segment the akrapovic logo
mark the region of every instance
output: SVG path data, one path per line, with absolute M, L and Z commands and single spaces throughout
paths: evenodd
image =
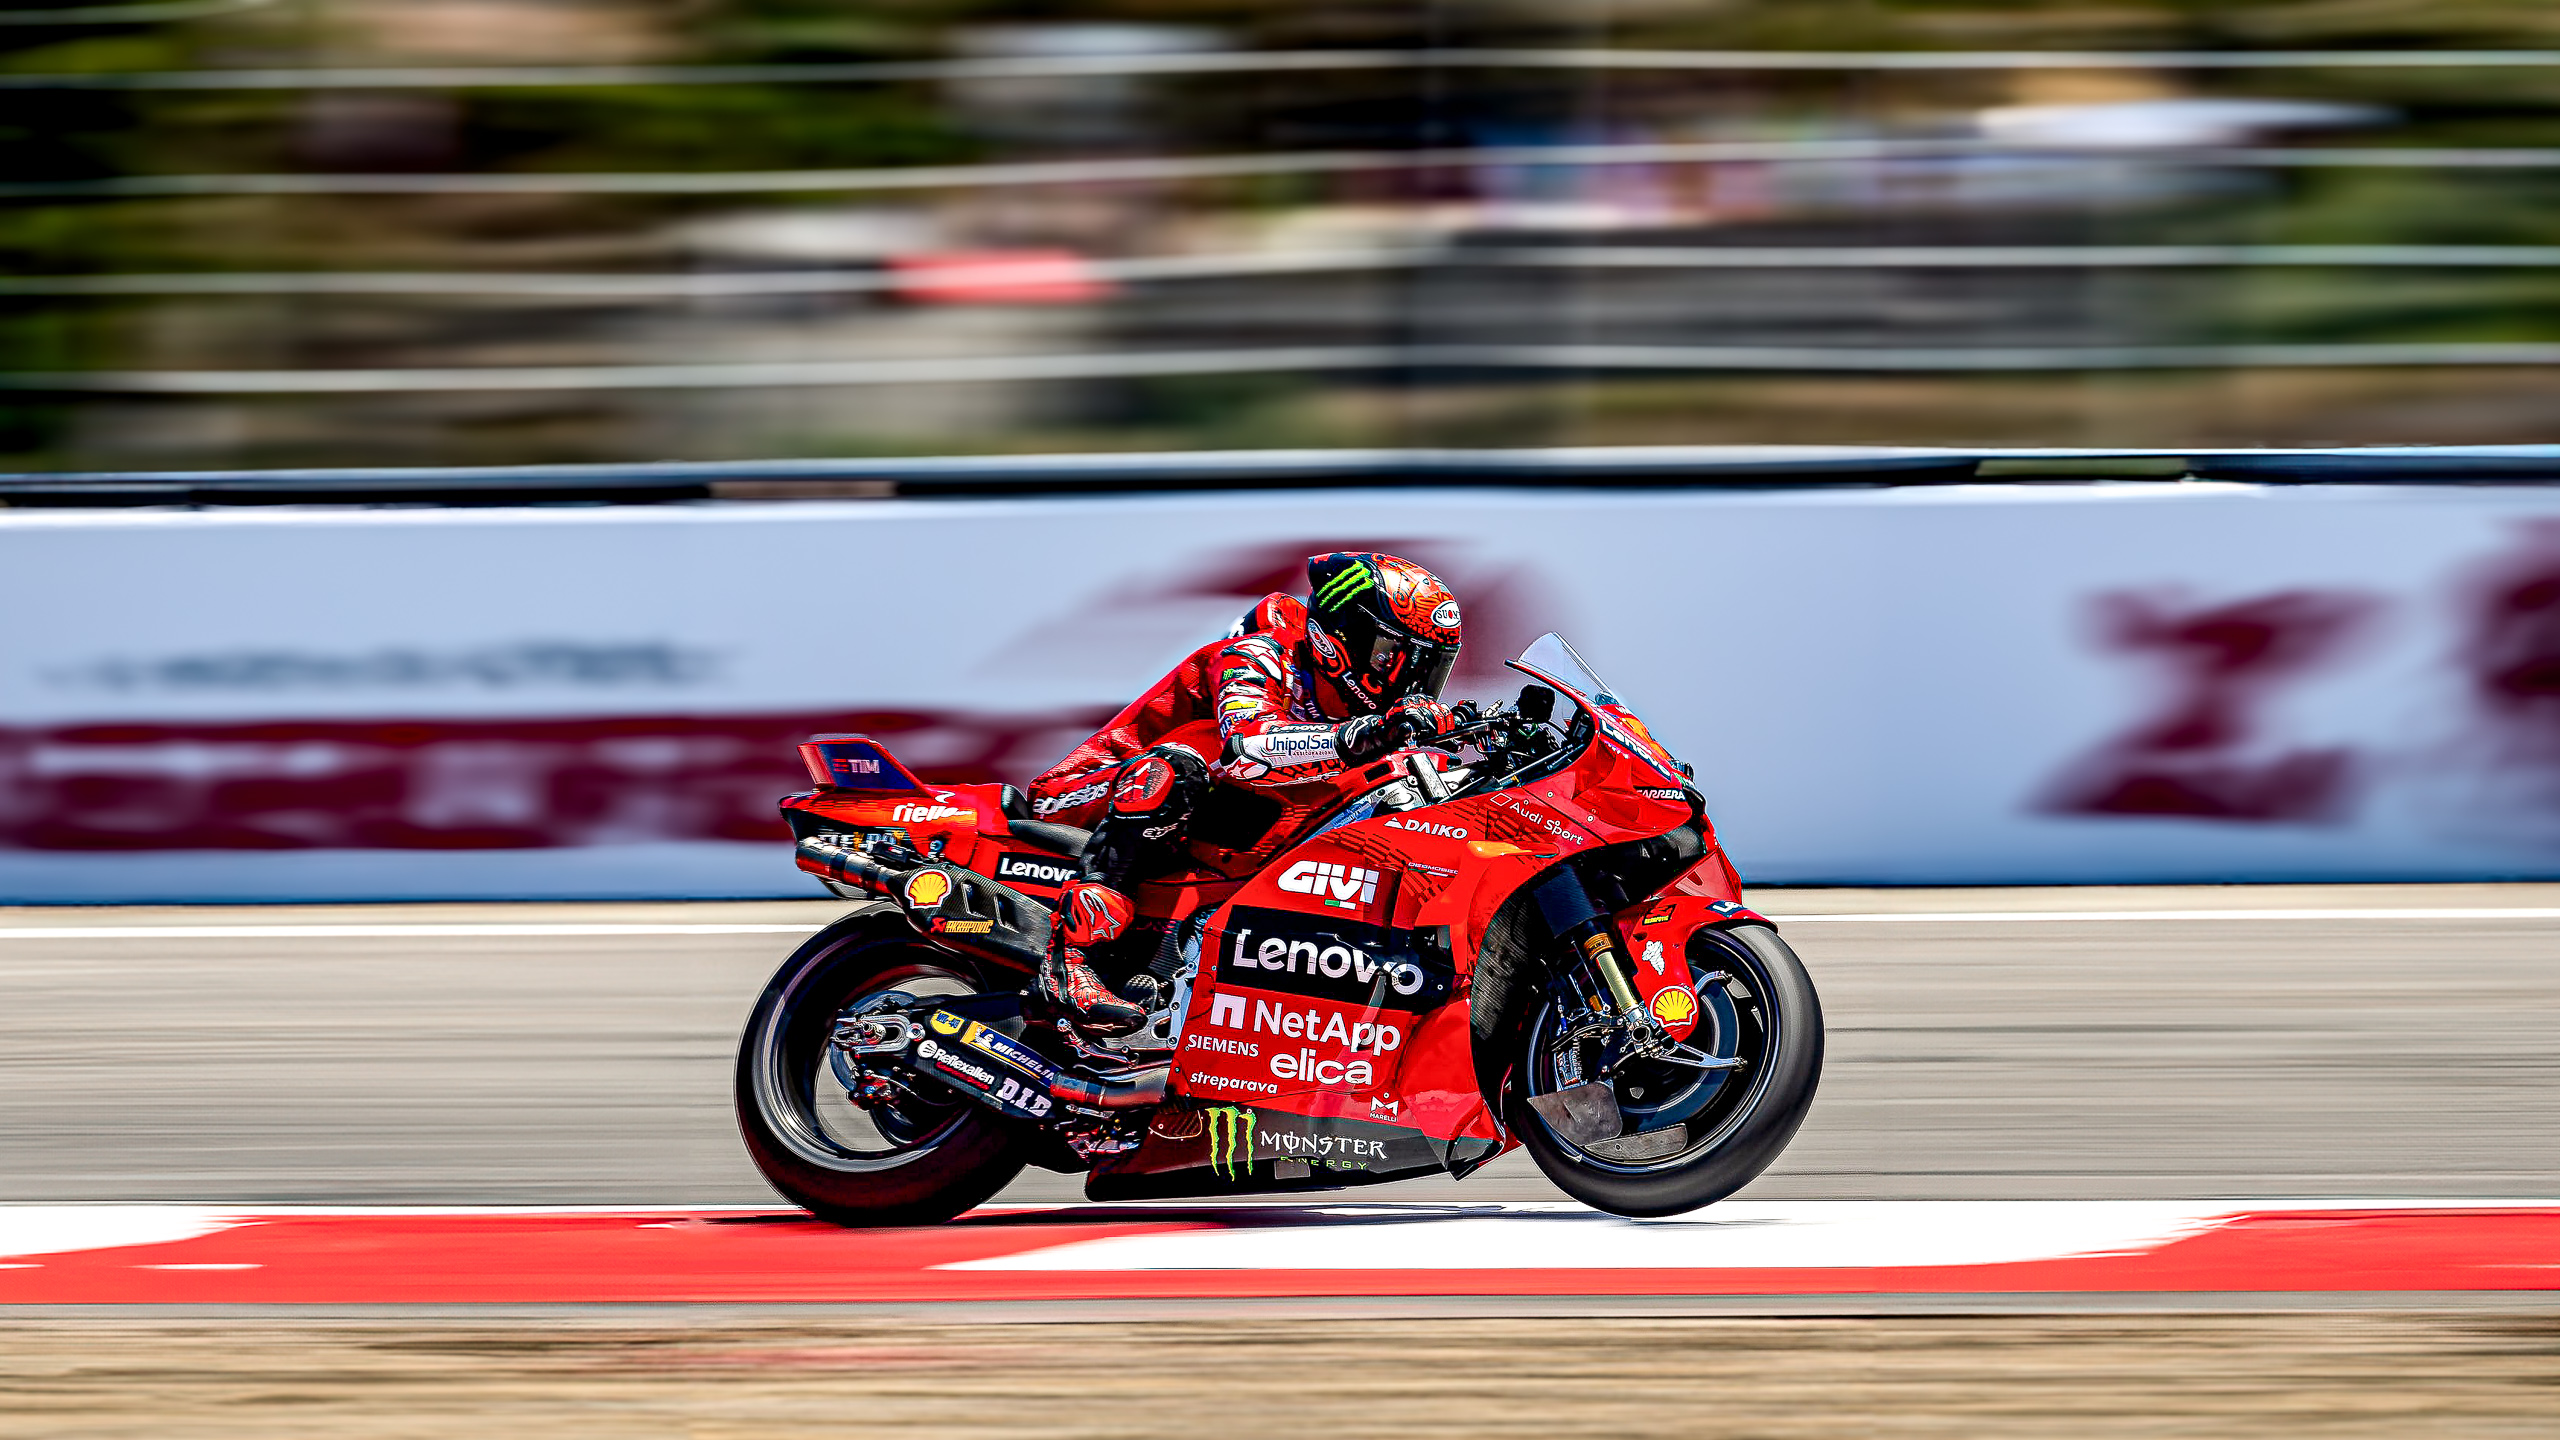
M 1300 861 L 1290 866 L 1275 882 L 1280 890 L 1315 896 L 1331 908 L 1358 909 L 1374 903 L 1379 876 L 1376 870 L 1312 861 Z
M 1385 828 L 1431 835 L 1443 838 L 1462 840 L 1469 838 L 1471 832 L 1465 827 L 1438 822 L 1406 818 L 1390 818 L 1383 823 Z
M 994 876 L 998 881 L 1033 884 L 1050 887 L 1061 886 L 1078 872 L 1076 863 L 1068 860 L 1009 854 L 999 858 Z

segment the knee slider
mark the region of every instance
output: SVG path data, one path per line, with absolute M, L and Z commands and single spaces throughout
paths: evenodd
M 1114 813 L 1136 816 L 1157 816 L 1176 809 L 1188 810 L 1208 781 L 1208 768 L 1204 760 L 1184 746 L 1162 746 L 1147 750 L 1124 766 L 1113 788 L 1111 807 Z

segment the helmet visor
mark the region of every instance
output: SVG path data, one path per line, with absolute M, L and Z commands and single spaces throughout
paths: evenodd
M 1370 638 L 1365 659 L 1368 679 L 1381 699 L 1390 701 L 1410 695 L 1438 697 L 1452 672 L 1460 647 L 1432 644 L 1392 632 L 1381 632 Z

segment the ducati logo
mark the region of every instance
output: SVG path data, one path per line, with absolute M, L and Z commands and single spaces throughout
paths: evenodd
M 1300 861 L 1289 867 L 1275 882 L 1280 890 L 1313 896 L 1332 908 L 1355 909 L 1374 903 L 1379 874 L 1376 870 L 1311 861 Z

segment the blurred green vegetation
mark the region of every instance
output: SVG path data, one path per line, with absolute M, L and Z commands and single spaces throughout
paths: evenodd
M 2541 0 L 1724 0 L 1719 3 L 1270 3 L 1266 0 L 867 0 L 701 0 L 558 7 L 593 34 L 553 28 L 519 51 L 504 34 L 416 49 L 392 16 L 434 8 L 290 0 L 265 9 L 145 26 L 0 26 L 0 71 L 117 73 L 272 66 L 625 62 L 664 64 L 824 63 L 939 58 L 958 53 L 974 27 L 1104 21 L 1194 28 L 1235 46 L 1468 45 L 1755 49 L 2560 49 L 2560 6 Z M 748 170 L 948 164 L 1072 153 L 1072 140 L 998 134 L 972 122 L 945 86 L 920 82 L 390 91 L 0 88 L 5 181 L 82 181 L 129 175 L 383 170 L 497 172 Z M 1798 123 L 1959 109 L 2156 84 L 2178 93 L 2332 101 L 2387 109 L 2394 121 L 2353 144 L 2560 147 L 2560 67 L 2036 74 L 1602 74 L 1241 76 L 1165 82 L 1148 91 L 1147 146 L 1182 153 L 1420 141 L 1460 110 L 1473 122 L 1638 129 L 1710 112 Z M 182 271 L 510 267 L 561 254 L 592 270 L 631 262 L 627 238 L 717 208 L 701 201 L 559 196 L 470 203 L 357 199 L 0 199 L 0 267 L 19 277 Z M 2527 170 L 2313 170 L 2282 172 L 2213 199 L 2090 220 L 2109 241 L 2560 245 L 2560 174 Z M 2560 339 L 2554 271 L 2367 272 L 2252 271 L 2222 280 L 2197 338 L 2240 341 Z M 169 354 L 219 357 L 229 342 L 165 299 L 19 296 L 0 299 L 0 370 L 28 372 L 148 365 Z M 1358 431 L 1296 380 L 1242 379 L 1136 385 L 1108 421 L 1119 433 L 1178 443 L 1247 443 Z M 0 406 L 0 450 L 31 464 L 62 463 L 76 401 L 30 397 Z M 1343 198 L 1330 182 L 1295 176 L 1202 188 L 1192 203 L 1247 212 Z M 885 450 L 907 443 L 821 426 L 831 442 Z M 757 196 L 763 209 L 845 203 L 842 196 Z

